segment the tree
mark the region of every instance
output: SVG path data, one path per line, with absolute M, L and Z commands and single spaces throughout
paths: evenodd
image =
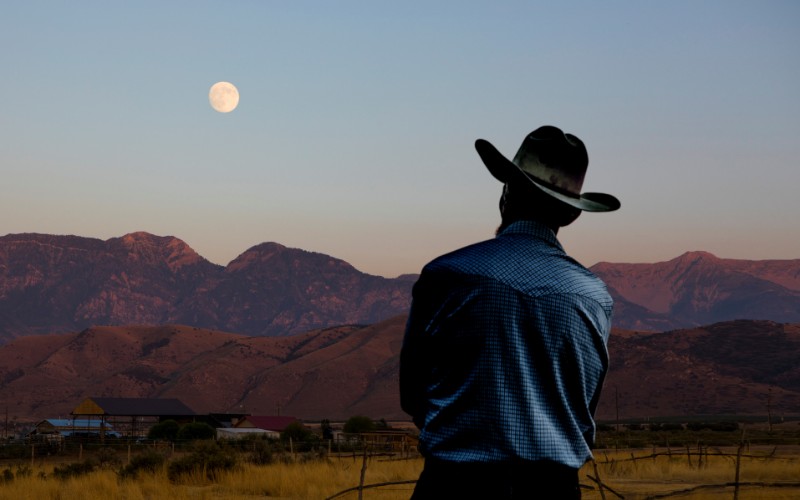
M 214 428 L 207 423 L 199 422 L 193 422 L 182 425 L 179 431 L 178 430 L 177 438 L 182 441 L 205 440 L 213 439 L 216 433 Z
M 334 436 L 333 429 L 328 419 L 323 419 L 320 426 L 322 434 L 322 438 L 325 440 L 332 440 Z
M 177 421 L 169 419 L 155 425 L 148 431 L 148 439 L 174 442 L 176 440 L 180 427 Z
M 345 433 L 354 434 L 376 431 L 376 424 L 370 417 L 360 416 L 353 416 L 348 419 L 344 425 L 343 430 Z
M 287 425 L 281 434 L 281 439 L 287 442 L 290 438 L 294 442 L 302 442 L 310 440 L 313 435 L 314 434 L 299 421 L 295 421 Z

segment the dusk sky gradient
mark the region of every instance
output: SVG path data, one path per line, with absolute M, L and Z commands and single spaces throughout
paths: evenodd
M 454 248 L 491 237 L 499 221 L 497 202 L 502 187 L 484 168 L 472 144 L 484 137 L 512 158 L 527 132 L 549 123 L 579 136 L 587 145 L 591 162 L 583 190 L 613 193 L 623 202 L 620 212 L 584 215 L 559 235 L 567 251 L 587 266 L 600 262 L 660 262 L 692 250 L 705 250 L 728 259 L 800 259 L 800 1 L 629 1 L 587 2 L 480 1 L 326 1 L 4 2 L 0 8 L 0 96 L 0 235 L 25 232 L 68 234 L 106 239 L 137 231 L 181 238 L 204 257 L 223 266 L 257 243 L 269 241 L 339 257 L 365 272 L 389 277 L 418 272 L 425 262 Z M 241 95 L 238 109 L 223 115 L 209 107 L 208 90 L 217 80 L 236 84 Z

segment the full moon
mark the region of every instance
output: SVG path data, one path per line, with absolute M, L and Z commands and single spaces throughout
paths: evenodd
M 236 87 L 232 84 L 228 82 L 218 82 L 211 87 L 209 93 L 209 101 L 212 108 L 217 111 L 223 113 L 227 113 L 234 110 L 237 106 L 239 101 L 239 93 Z

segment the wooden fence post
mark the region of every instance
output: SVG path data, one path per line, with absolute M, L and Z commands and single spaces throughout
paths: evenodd
M 603 483 L 599 475 L 599 474 L 596 461 L 592 460 L 593 467 L 598 486 L 598 487 L 601 497 L 602 500 L 606 500 Z
M 363 458 L 358 491 L 358 499 L 363 500 L 363 490 L 365 481 L 365 477 L 367 466 L 367 447 L 365 444 L 364 449 Z
M 699 441 L 698 444 L 698 470 L 703 468 L 703 452 L 702 445 Z
M 743 447 L 743 443 L 740 443 L 737 453 L 735 473 L 735 477 L 734 492 L 733 499 L 738 500 L 739 496 L 740 478 L 740 470 L 742 455 Z

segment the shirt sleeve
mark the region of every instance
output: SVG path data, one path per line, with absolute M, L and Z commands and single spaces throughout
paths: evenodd
M 400 355 L 399 379 L 400 383 L 400 396 L 401 408 L 410 415 L 418 428 L 422 428 L 424 415 L 426 375 L 430 369 L 430 364 L 426 352 L 424 338 L 427 327 L 432 320 L 432 301 L 428 296 L 429 292 L 426 288 L 427 279 L 423 273 L 415 284 L 412 291 L 412 302 Z

